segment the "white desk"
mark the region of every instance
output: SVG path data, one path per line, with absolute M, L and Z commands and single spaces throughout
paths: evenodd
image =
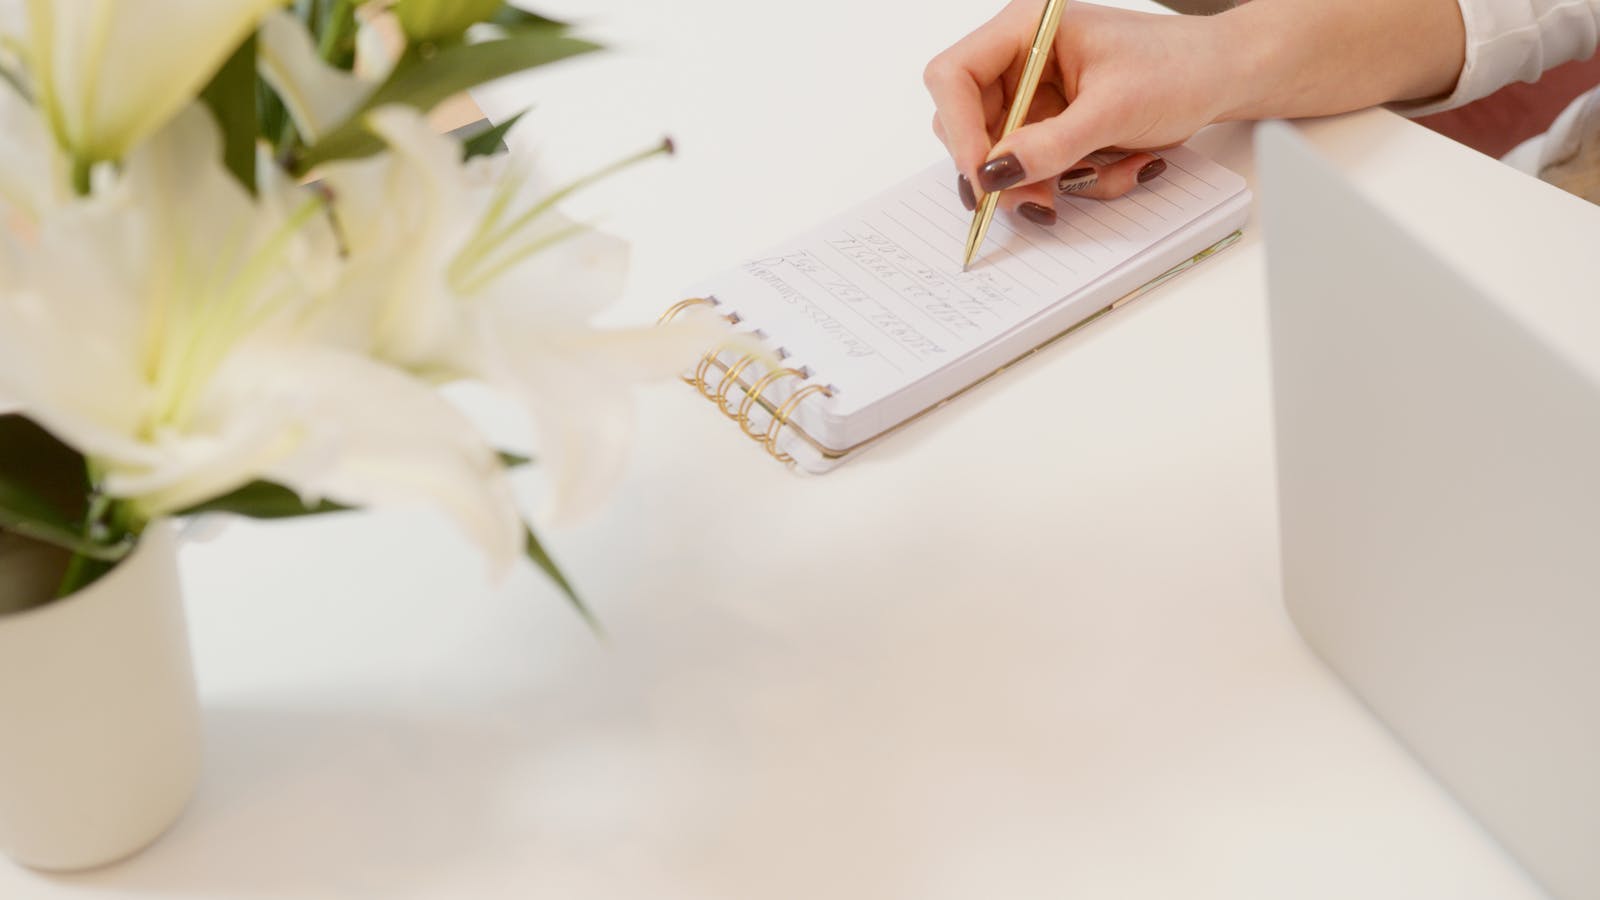
M 647 391 L 632 475 L 604 516 L 551 542 L 612 633 L 598 645 L 531 571 L 494 588 L 449 528 L 421 517 L 363 517 L 275 527 L 239 527 L 184 556 L 210 745 L 202 793 L 173 834 L 129 864 L 55 880 L 0 865 L 0 897 L 558 898 L 562 900 L 971 900 L 975 898 L 1531 898 L 1538 891 L 1306 651 L 1279 608 L 1259 233 L 1236 250 L 1072 338 L 825 478 L 802 478 L 781 470 L 680 384 Z M 497 115 L 533 101 L 553 168 L 570 173 L 671 132 L 682 158 L 619 177 L 588 200 L 637 245 L 625 317 L 646 318 L 690 281 L 839 208 L 937 156 L 919 69 L 993 4 L 829 1 L 774 6 L 718 0 L 568 2 L 621 49 L 486 92 L 482 102 Z M 1442 164 L 1410 124 L 1377 112 L 1315 127 L 1354 176 Z M 1248 127 L 1210 130 L 1198 145 L 1238 172 L 1252 173 Z

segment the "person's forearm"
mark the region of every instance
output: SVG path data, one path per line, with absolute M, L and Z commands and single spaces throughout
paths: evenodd
M 1224 119 L 1287 118 L 1334 114 L 1387 102 L 1445 96 L 1453 90 L 1464 64 L 1465 29 L 1456 0 L 1253 0 L 1212 20 L 1232 59 L 1229 92 L 1233 98 Z

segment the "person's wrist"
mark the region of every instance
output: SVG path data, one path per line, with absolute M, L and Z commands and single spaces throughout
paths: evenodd
M 1213 69 L 1218 79 L 1212 92 L 1219 99 L 1213 121 L 1248 120 L 1274 116 L 1274 91 L 1282 91 L 1286 80 L 1281 77 L 1286 51 L 1281 31 L 1263 23 L 1266 4 L 1245 3 L 1226 12 L 1205 18 L 1206 39 L 1212 51 Z

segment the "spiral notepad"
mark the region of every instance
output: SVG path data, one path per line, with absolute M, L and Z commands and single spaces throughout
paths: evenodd
M 697 286 L 662 315 L 665 322 L 693 307 L 708 307 L 770 348 L 766 355 L 711 347 L 685 378 L 773 457 L 814 472 L 826 471 L 877 439 L 1003 370 L 1046 344 L 1155 287 L 1236 241 L 1248 213 L 1249 195 L 1244 179 L 1185 147 L 1163 152 L 1169 166 L 1163 175 L 1113 202 L 1059 198 L 1057 225 L 1047 227 L 1004 215 L 997 217 L 979 260 L 964 274 L 959 263 L 970 217 L 955 192 L 956 172 L 949 162 L 936 165 L 833 219 Z

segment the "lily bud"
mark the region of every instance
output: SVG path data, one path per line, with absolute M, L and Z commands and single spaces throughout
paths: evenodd
M 407 37 L 413 42 L 430 42 L 448 40 L 460 37 L 470 26 L 489 19 L 505 5 L 504 0 L 400 0 L 395 7 L 395 12 Z

